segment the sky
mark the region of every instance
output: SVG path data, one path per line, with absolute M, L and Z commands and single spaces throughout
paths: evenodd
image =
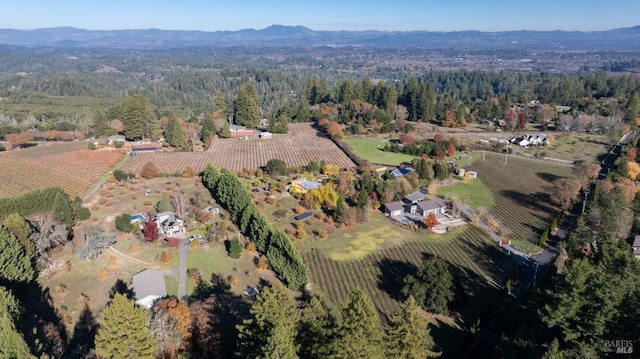
M 184 0 L 180 1 L 144 0 L 0 0 L 0 28 L 27 29 L 68 26 L 92 30 L 134 29 L 197 30 L 203 31 L 236 30 L 249 28 L 260 29 L 273 25 L 301 25 L 316 30 L 343 30 L 356 31 L 367 30 L 400 31 L 422 30 L 427 31 L 458 31 L 469 30 L 492 31 L 519 30 L 575 30 L 582 31 L 603 30 L 640 25 L 640 1 L 636 0 L 457 0 L 311 0 Z

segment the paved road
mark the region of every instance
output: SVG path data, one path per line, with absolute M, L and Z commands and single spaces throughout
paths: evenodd
M 187 256 L 189 248 L 189 241 L 185 238 L 183 238 L 181 243 L 179 247 L 179 252 L 180 258 L 178 270 L 178 299 L 186 299 L 186 289 L 187 267 Z

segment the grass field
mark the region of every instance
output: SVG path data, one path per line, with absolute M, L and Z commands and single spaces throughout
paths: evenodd
M 607 152 L 611 146 L 611 139 L 606 135 L 602 135 L 579 133 L 554 133 L 555 140 L 550 145 L 543 148 L 528 148 L 521 151 L 523 153 L 534 155 L 537 153 L 544 152 L 545 156 L 555 158 L 573 161 L 580 160 L 590 162 L 598 162 L 598 156 Z
M 478 211 L 482 209 L 491 209 L 495 204 L 495 200 L 491 191 L 482 181 L 472 180 L 465 180 L 465 181 L 449 186 L 438 188 L 436 194 L 441 197 L 448 198 L 448 197 L 462 200 L 474 210 Z
M 243 251 L 240 259 L 234 259 L 228 256 L 223 242 L 213 242 L 210 249 L 196 248 L 190 249 L 188 253 L 187 269 L 196 268 L 200 269 L 203 281 L 209 281 L 214 274 L 219 277 L 226 278 L 232 276 L 237 278 L 237 286 L 230 288 L 236 295 L 242 295 L 243 290 L 248 286 L 256 286 L 262 281 L 272 282 L 275 277 L 271 271 L 259 271 L 253 261 L 253 253 Z M 192 293 L 196 285 L 196 281 L 188 277 L 186 291 L 187 295 Z
M 356 155 L 375 164 L 397 166 L 404 162 L 408 162 L 417 157 L 399 153 L 386 152 L 379 149 L 384 146 L 384 140 L 374 137 L 346 137 L 341 140 L 348 144 Z

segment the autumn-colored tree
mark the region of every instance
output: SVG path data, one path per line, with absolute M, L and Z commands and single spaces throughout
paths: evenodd
M 524 112 L 522 112 L 518 114 L 518 125 L 519 129 L 526 129 L 527 122 L 526 117 Z
M 159 342 L 158 348 L 163 354 L 174 355 L 178 349 L 186 349 L 190 343 L 192 334 L 191 330 L 194 320 L 191 310 L 185 302 L 181 301 L 174 297 L 160 300 L 152 307 L 151 321 L 151 328 L 154 336 Z M 166 358 L 172 356 L 162 356 Z
M 636 148 L 633 148 L 633 147 L 628 151 L 627 156 L 628 161 L 633 162 L 635 162 L 637 159 L 637 152 Z
M 297 239 L 302 240 L 306 239 L 306 232 L 305 227 L 303 221 L 298 221 L 296 225 L 296 229 L 295 236 Z
M 167 242 L 167 246 L 174 248 L 178 248 L 180 246 L 181 240 L 180 238 L 176 237 L 169 237 L 164 240 Z M 146 232 L 145 234 L 145 239 L 146 237 Z
M 581 177 L 583 188 L 588 188 L 590 183 L 597 178 L 601 170 L 601 166 L 595 163 L 585 162 L 580 162 L 575 165 L 574 169 L 575 173 Z
M 456 149 L 455 145 L 452 143 L 451 142 L 448 146 L 447 152 L 447 156 L 452 157 L 455 155 Z
M 152 162 L 148 162 L 142 167 L 141 174 L 145 179 L 151 179 L 155 177 L 159 174 L 159 171 L 156 165 Z
M 145 239 L 149 242 L 153 242 L 158 239 L 159 234 L 158 231 L 158 227 L 155 221 L 153 220 L 148 220 L 143 227 L 143 232 Z
M 261 255 L 258 259 L 257 264 L 257 268 L 261 270 L 265 270 L 268 269 L 268 261 L 265 255 Z
M 10 142 L 12 146 L 20 146 L 26 143 L 30 142 L 34 140 L 34 136 L 32 134 L 24 133 L 15 133 L 13 134 L 5 134 L 4 136 L 6 141 Z
M 629 161 L 628 164 L 628 170 L 629 178 L 632 180 L 636 180 L 640 174 L 640 164 L 636 163 L 638 162 L 633 162 Z
M 187 167 L 183 172 L 183 177 L 186 178 L 190 178 L 194 176 L 195 175 L 195 171 L 194 170 L 191 166 L 187 166 Z
M 435 157 L 440 160 L 444 159 L 445 158 L 445 154 L 444 150 L 440 147 L 437 147 L 435 150 Z
M 425 221 L 426 224 L 429 229 L 430 229 L 436 226 L 437 224 L 437 219 L 434 213 L 435 212 L 429 212 Z
M 399 140 L 401 144 L 410 144 L 415 143 L 416 140 L 414 136 L 410 134 L 404 134 L 404 133 L 399 136 Z
M 340 125 L 336 122 L 331 122 L 328 126 L 327 128 L 327 132 L 331 138 L 340 138 L 344 137 L 344 134 L 342 129 Z
M 578 181 L 573 180 L 564 178 L 559 178 L 554 183 L 554 192 L 551 197 L 552 201 L 558 205 L 559 205 L 562 210 L 567 210 L 575 200 L 578 195 L 580 191 L 581 185 Z

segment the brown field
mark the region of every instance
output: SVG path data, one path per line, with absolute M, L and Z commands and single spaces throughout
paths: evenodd
M 202 171 L 208 163 L 213 163 L 216 167 L 237 171 L 245 169 L 255 169 L 265 166 L 270 159 L 276 158 L 284 160 L 287 166 L 303 166 L 312 161 L 320 162 L 321 161 L 342 167 L 354 167 L 355 165 L 330 139 L 322 135 L 308 123 L 295 123 L 289 125 L 290 134 L 282 135 L 274 135 L 272 139 L 259 140 L 221 139 L 215 139 L 207 152 L 148 153 L 137 154 L 124 168 L 125 172 L 139 173 L 146 162 L 153 162 L 158 168 L 161 173 L 172 173 L 184 171 L 189 166 L 197 172 Z
M 92 186 L 124 156 L 124 151 L 110 149 L 98 150 L 88 150 L 85 142 L 72 142 L 70 143 L 47 143 L 29 148 L 4 152 L 0 152 L 0 198 L 15 196 L 28 191 L 49 186 L 60 186 L 72 197 L 85 195 Z

